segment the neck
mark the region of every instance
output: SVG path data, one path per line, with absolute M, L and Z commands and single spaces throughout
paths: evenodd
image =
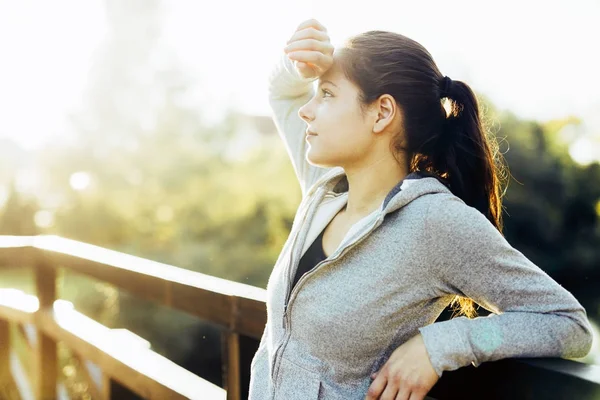
M 358 218 L 369 214 L 379 207 L 391 189 L 401 181 L 408 173 L 408 168 L 401 165 L 392 157 L 392 159 L 384 158 L 371 162 L 366 165 L 359 168 L 355 167 L 344 167 L 349 186 L 348 195 L 348 201 L 344 211 L 347 216 Z

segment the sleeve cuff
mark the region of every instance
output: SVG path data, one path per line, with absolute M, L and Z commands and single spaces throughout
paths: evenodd
M 317 78 L 304 78 L 299 75 L 291 60 L 287 56 L 284 52 L 280 57 L 269 77 L 269 89 L 271 93 L 284 93 L 287 95 L 292 96 L 306 93 L 307 89 Z
M 423 339 L 431 363 L 438 376 L 442 376 L 443 371 L 451 371 L 471 364 L 474 359 L 472 352 L 468 344 L 460 334 L 460 329 L 457 329 L 456 324 L 462 322 L 460 317 L 447 321 L 437 322 L 418 329 Z

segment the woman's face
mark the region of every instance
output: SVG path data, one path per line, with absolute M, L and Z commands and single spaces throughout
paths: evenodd
M 339 66 L 339 62 L 334 53 L 334 64 L 318 81 L 318 86 L 315 94 L 311 100 L 299 109 L 299 115 L 307 124 L 307 131 L 315 132 L 316 136 L 306 136 L 308 147 L 306 158 L 311 164 L 323 167 L 329 167 L 340 166 L 345 168 L 355 165 L 360 165 L 366 158 L 372 149 L 374 142 L 373 126 L 369 116 L 363 117 L 358 100 L 359 91 L 357 87 L 345 77 Z

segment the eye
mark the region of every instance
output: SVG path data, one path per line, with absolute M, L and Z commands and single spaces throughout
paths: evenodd
M 322 94 L 323 92 L 323 97 L 327 97 L 325 95 L 333 96 L 332 95 L 332 93 L 324 89 L 321 89 Z

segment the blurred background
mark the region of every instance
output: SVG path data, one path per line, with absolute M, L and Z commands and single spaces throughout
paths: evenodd
M 0 0 L 0 235 L 54 234 L 263 288 L 290 229 L 301 192 L 283 146 L 272 123 L 267 96 L 267 76 L 290 36 L 301 21 L 314 16 L 326 26 L 334 44 L 353 34 L 372 29 L 392 30 L 417 40 L 431 52 L 443 74 L 469 83 L 481 98 L 488 126 L 497 136 L 512 175 L 505 201 L 505 234 L 509 242 L 581 300 L 595 326 L 595 348 L 583 361 L 600 365 L 598 330 L 600 319 L 600 88 L 597 40 L 600 36 L 600 2 L 593 0 L 549 1 L 455 2 L 382 1 L 352 4 L 341 0 L 231 1 L 86 0 L 18 1 Z M 218 364 L 220 355 L 207 352 L 205 342 L 219 336 L 210 326 L 193 318 L 133 298 L 111 286 L 67 272 L 60 279 L 59 294 L 89 316 L 110 327 L 126 327 L 151 342 L 152 348 L 201 376 L 218 381 L 221 372 L 196 356 L 201 352 Z M 16 287 L 33 294 L 32 274 L 16 270 L 0 271 L 0 287 Z

